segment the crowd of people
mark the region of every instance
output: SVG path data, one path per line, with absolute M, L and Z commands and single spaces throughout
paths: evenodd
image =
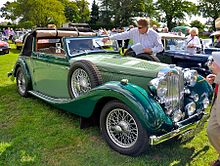
M 191 54 L 199 53 L 202 49 L 202 42 L 198 35 L 199 35 L 199 33 L 198 28 L 194 27 L 190 28 L 191 29 L 187 28 L 185 34 L 184 34 L 180 28 L 177 32 L 169 32 L 169 31 L 168 27 L 166 27 L 160 28 L 160 32 L 158 29 L 157 25 L 152 25 L 154 26 L 150 27 L 150 23 L 148 19 L 144 18 L 142 18 L 137 21 L 137 27 L 134 27 L 134 25 L 130 25 L 126 31 L 123 27 L 121 28 L 113 28 L 112 30 L 100 29 L 98 30 L 99 34 L 109 36 L 107 39 L 113 39 L 118 40 L 119 46 L 119 47 L 122 47 L 122 50 L 124 54 L 124 48 L 127 49 L 131 48 L 134 44 L 140 43 L 143 47 L 143 53 L 150 54 L 150 55 L 155 54 L 163 50 L 163 46 L 161 42 L 160 36 L 157 34 L 161 32 L 164 33 L 170 33 L 181 36 L 186 38 L 185 43 L 185 50 Z M 220 35 L 213 35 L 216 36 L 216 40 L 213 44 L 214 47 L 219 48 L 220 48 Z M 132 41 L 131 44 L 129 44 L 129 41 Z M 105 37 L 104 42 L 106 39 L 106 38 Z
M 8 40 L 10 40 L 14 43 L 16 38 L 20 38 L 18 37 L 22 36 L 27 33 L 27 30 L 23 29 L 14 30 L 13 28 L 7 27 L 9 28 L 4 28 L 1 30 L 0 31 L 0 39 L 4 41 L 8 42 Z

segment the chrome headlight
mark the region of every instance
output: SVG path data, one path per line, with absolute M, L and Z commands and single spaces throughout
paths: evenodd
M 153 89 L 155 90 L 157 95 L 160 100 L 161 103 L 164 103 L 166 98 L 167 90 L 167 79 L 166 81 L 165 77 L 162 77 L 154 79 L 149 83 L 154 87 L 152 88 L 151 89 L 155 88 Z
M 188 103 L 185 107 L 185 109 L 189 116 L 193 115 L 196 109 L 196 104 L 193 102 Z
M 195 86 L 195 85 L 197 81 L 198 76 L 198 72 L 195 70 L 185 69 L 184 72 L 184 79 L 186 84 L 191 87 Z

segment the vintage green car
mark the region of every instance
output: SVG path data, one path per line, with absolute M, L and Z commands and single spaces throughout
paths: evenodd
M 61 109 L 75 114 L 81 116 L 80 123 L 82 128 L 92 122 L 99 125 L 102 135 L 111 148 L 123 154 L 135 156 L 139 155 L 149 148 L 149 145 L 155 145 L 175 137 L 179 137 L 184 135 L 183 140 L 193 136 L 201 130 L 209 115 L 206 110 L 210 108 L 213 92 L 212 88 L 202 76 L 198 75 L 195 70 L 184 69 L 171 65 L 143 60 L 132 57 L 124 57 L 119 54 L 117 42 L 115 41 L 102 42 L 103 37 L 99 36 L 92 32 L 82 32 L 72 29 L 36 29 L 30 33 L 25 37 L 23 49 L 12 71 L 8 74 L 12 79 L 16 77 L 17 88 L 20 95 L 26 97 L 30 94 L 35 96 Z

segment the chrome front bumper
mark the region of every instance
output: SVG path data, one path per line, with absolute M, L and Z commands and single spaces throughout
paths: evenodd
M 204 124 L 207 120 L 209 118 L 209 114 L 205 113 L 204 113 L 203 117 L 198 121 L 194 123 L 190 123 L 179 128 L 170 132 L 160 136 L 152 135 L 149 137 L 149 144 L 152 145 L 156 145 L 168 140 L 174 137 L 179 135 L 183 135 L 188 132 L 190 131 L 190 136 L 198 134 L 203 128 Z

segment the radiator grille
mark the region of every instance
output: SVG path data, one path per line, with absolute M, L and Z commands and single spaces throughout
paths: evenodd
M 167 109 L 175 111 L 176 110 L 182 110 L 183 106 L 184 98 L 184 79 L 183 74 L 180 70 L 178 73 L 174 73 L 168 74 L 166 75 L 167 85 L 167 91 L 165 103 L 165 106 Z

